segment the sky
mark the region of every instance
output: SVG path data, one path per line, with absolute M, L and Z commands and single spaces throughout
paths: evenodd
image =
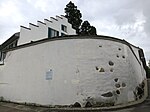
M 149 15 L 150 7 L 150 0 L 73 0 L 71 1 L 75 4 L 82 14 L 82 19 L 83 21 L 88 20 L 92 26 L 95 26 L 97 30 L 97 34 L 99 35 L 103 35 L 112 36 L 118 38 L 123 39 L 134 45 L 143 49 L 145 54 L 146 60 L 150 60 L 150 13 Z M 36 24 L 37 20 L 43 21 L 45 19 L 49 19 L 50 17 L 54 17 L 57 15 L 65 15 L 64 10 L 64 9 L 69 2 L 71 0 L 0 0 L 0 44 L 2 43 L 15 33 L 20 31 L 20 25 L 22 25 L 28 27 L 30 22 Z

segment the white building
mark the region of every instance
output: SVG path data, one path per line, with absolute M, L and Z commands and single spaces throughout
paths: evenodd
M 20 34 L 20 38 L 18 42 L 18 46 L 19 45 L 31 42 L 31 41 L 35 41 L 40 40 L 44 38 L 50 38 L 58 36 L 71 35 L 75 35 L 76 33 L 77 32 L 73 29 L 71 24 L 69 23 L 68 22 L 67 18 L 66 18 L 63 16 L 56 16 L 56 18 L 51 17 L 50 20 L 46 19 L 44 19 L 44 22 L 38 21 L 37 20 L 37 25 L 35 25 L 31 23 L 29 23 L 29 28 L 22 26 L 21 27 Z
M 34 23 L 29 23 L 29 28 L 24 26 L 20 26 L 20 32 L 18 32 L 13 35 L 1 45 L 0 46 L 0 63 L 3 63 L 3 58 L 5 57 L 5 53 L 2 54 L 2 51 L 24 44 L 39 40 L 48 38 L 61 37 L 67 35 L 76 35 L 76 31 L 73 29 L 71 24 L 69 23 L 68 22 L 67 18 L 62 15 L 60 16 L 56 16 L 56 18 L 52 17 L 51 16 L 49 21 L 49 19 L 44 19 L 44 22 L 40 21 L 37 21 L 37 25 L 33 24 Z
M 4 58 L 2 58 L 3 62 L 0 66 L 0 96 L 9 101 L 24 103 L 32 103 L 44 105 L 66 105 L 77 104 L 83 107 L 90 105 L 100 106 L 98 105 L 106 104 L 109 106 L 126 104 L 141 99 L 144 95 L 144 80 L 146 79 L 144 55 L 142 49 L 134 46 L 123 40 L 111 37 L 103 36 L 76 36 L 78 35 L 62 37 L 46 38 L 51 34 L 56 34 L 54 33 L 47 33 L 53 28 L 51 25 L 50 30 L 48 25 L 52 23 L 45 19 L 45 23 L 38 22 L 38 27 L 30 23 L 30 28 L 21 27 L 20 36 L 19 38 L 16 37 L 18 41 L 18 46 L 13 48 L 7 49 L 3 49 L 2 52 Z M 66 24 L 63 24 L 67 30 L 62 31 L 60 27 L 55 27 L 59 33 L 60 37 L 61 33 L 68 34 L 75 34 L 75 30 L 71 30 L 71 26 L 66 21 Z M 56 19 L 59 21 L 52 20 L 56 22 L 63 20 L 62 18 Z M 61 26 L 60 22 L 58 26 Z

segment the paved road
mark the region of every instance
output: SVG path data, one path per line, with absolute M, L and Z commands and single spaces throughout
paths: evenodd
M 147 99 L 141 104 L 139 104 L 135 106 L 130 107 L 122 109 L 110 110 L 104 110 L 106 111 L 102 110 L 92 111 L 91 110 L 89 111 L 85 110 L 81 111 L 76 110 L 70 111 L 64 111 L 64 110 L 62 111 L 54 110 L 47 108 L 41 107 L 29 106 L 21 105 L 10 103 L 0 102 L 0 112 L 150 112 L 150 78 L 148 81 L 148 89 L 149 87 L 148 94 L 149 94 Z
M 111 110 L 103 111 L 105 110 L 101 111 L 103 110 L 93 111 L 86 111 L 88 110 L 81 111 L 75 110 L 77 111 L 73 110 L 75 111 L 64 111 L 52 110 L 48 108 L 39 107 L 29 106 L 19 105 L 10 103 L 6 103 L 2 102 L 0 104 L 0 112 L 150 112 L 150 99 L 146 100 L 144 103 L 137 105 L 133 107 L 123 109 Z
M 0 112 L 150 112 L 150 101 L 145 101 L 145 103 L 140 105 L 138 105 L 134 107 L 123 109 L 104 111 L 100 110 L 96 111 L 87 111 L 83 110 L 85 111 L 81 111 L 75 110 L 77 111 L 73 110 L 75 111 L 65 111 L 51 110 L 47 108 L 37 107 L 28 106 L 18 105 L 13 105 L 13 106 L 10 104 L 5 104 L 4 106 L 4 102 L 2 106 L 0 103 Z

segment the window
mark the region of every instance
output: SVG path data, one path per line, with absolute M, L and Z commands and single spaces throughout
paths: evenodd
M 65 36 L 67 34 L 61 33 L 61 36 Z
M 3 65 L 4 64 L 2 52 L 0 50 L 0 65 Z
M 59 36 L 59 32 L 51 28 L 48 28 L 48 38 L 52 37 L 56 37 Z
M 1 50 L 0 55 L 0 62 L 4 60 L 6 56 L 6 52 L 2 52 Z
M 67 26 L 63 25 L 61 25 L 61 30 L 64 30 L 62 31 L 67 32 Z

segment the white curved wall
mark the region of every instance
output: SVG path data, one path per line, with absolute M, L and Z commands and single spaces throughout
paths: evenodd
M 131 101 L 135 101 L 134 90 L 146 77 L 142 64 L 140 65 L 128 46 L 124 44 L 117 42 L 109 40 L 97 39 L 67 39 L 61 40 L 51 41 L 32 46 L 19 49 L 8 52 L 6 57 L 4 61 L 4 65 L 0 67 L 1 71 L 0 72 L 0 96 L 2 96 L 7 100 L 19 102 L 27 102 L 40 104 L 47 105 L 69 105 L 79 102 L 83 107 L 88 100 L 93 103 L 102 102 L 112 102 L 116 104 L 120 104 L 126 103 Z M 109 92 L 113 94 L 111 97 L 105 97 L 101 95 Z M 110 60 L 115 64 L 112 66 L 108 65 Z M 99 72 L 100 68 L 104 68 L 104 72 Z M 116 90 L 119 90 L 120 94 L 116 94 Z M 46 77 L 47 72 L 51 73 Z M 124 84 L 125 88 L 121 86 Z M 116 86 L 120 84 L 120 87 Z M 47 78 L 50 77 L 50 79 Z

